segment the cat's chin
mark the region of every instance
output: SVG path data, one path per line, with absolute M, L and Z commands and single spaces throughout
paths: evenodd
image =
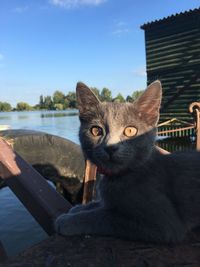
M 123 168 L 122 165 L 117 162 L 106 162 L 108 163 L 104 165 L 104 164 L 97 165 L 97 170 L 98 172 L 107 176 L 118 175 L 119 173 L 122 174 L 120 173 L 126 172 L 126 168 Z

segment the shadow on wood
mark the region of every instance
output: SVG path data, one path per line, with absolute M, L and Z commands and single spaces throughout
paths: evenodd
M 190 241 L 184 242 L 176 246 L 147 244 L 105 237 L 74 236 L 74 237 L 67 238 L 55 235 L 37 245 L 30 248 L 25 251 L 1 266 L 4 267 L 13 267 L 18 266 L 23 267 L 32 266 L 65 267 L 63 266 L 86 267 L 156 267 L 200 267 L 200 235 L 199 233 L 190 237 Z

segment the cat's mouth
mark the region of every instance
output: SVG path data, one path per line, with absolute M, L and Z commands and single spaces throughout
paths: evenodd
M 112 176 L 113 174 L 117 174 L 122 171 L 123 167 L 122 167 L 123 165 L 122 160 L 116 159 L 112 159 L 108 160 L 102 159 L 101 163 L 100 161 L 99 163 L 101 164 L 97 164 L 97 169 L 99 173 L 104 174 L 108 176 Z
M 99 173 L 105 175 L 109 177 L 117 175 L 118 176 L 120 174 L 122 174 L 126 172 L 126 169 L 123 169 L 121 165 L 117 164 L 111 166 L 108 164 L 104 167 L 105 166 L 101 166 L 97 167 L 98 174 Z
M 122 163 L 122 160 L 119 158 L 113 155 L 111 156 L 110 156 L 102 158 L 102 161 L 105 165 L 112 166 L 110 167 L 118 165 Z
M 97 170 L 98 173 L 108 176 L 112 176 L 113 174 L 114 173 L 110 170 L 104 168 L 98 167 Z
M 100 171 L 98 172 L 109 174 L 116 174 L 122 171 L 123 168 L 124 170 L 125 165 L 126 165 L 123 158 L 119 156 L 119 153 L 106 153 L 100 149 L 101 150 L 95 150 L 93 156 L 94 163 Z

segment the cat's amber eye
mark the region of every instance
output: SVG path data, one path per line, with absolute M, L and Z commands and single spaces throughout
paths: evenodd
M 124 135 L 127 137 L 132 137 L 136 135 L 137 133 L 137 128 L 136 128 L 132 126 L 129 126 L 125 128 L 124 131 Z
M 91 131 L 92 135 L 96 137 L 96 136 L 100 136 L 103 135 L 103 129 L 101 127 L 97 126 L 93 126 L 91 129 Z

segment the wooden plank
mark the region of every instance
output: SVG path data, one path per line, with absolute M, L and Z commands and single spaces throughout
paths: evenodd
M 165 122 L 167 120 L 171 120 L 169 119 L 175 118 L 186 121 L 188 121 L 188 123 L 193 123 L 193 119 L 192 118 L 188 116 L 184 116 L 178 115 L 179 116 L 174 116 L 174 114 L 170 115 L 170 113 L 168 116 L 168 114 L 165 116 L 164 116 L 161 114 L 160 118 L 159 123 Z
M 193 14 L 189 17 L 184 17 L 183 19 L 177 18 L 174 20 L 169 20 L 164 23 L 159 23 L 156 25 L 152 25 L 150 28 L 146 29 L 145 30 L 145 34 L 146 40 L 151 40 L 157 38 L 159 38 L 173 34 L 179 33 L 182 32 L 189 31 L 193 29 L 199 29 L 199 27 L 198 22 L 197 24 L 199 14 L 195 15 Z
M 153 45 L 146 47 L 146 52 L 148 56 L 152 56 L 152 51 L 154 51 L 154 55 L 158 55 L 156 56 L 163 55 L 169 55 L 170 53 L 174 54 L 186 51 L 189 53 L 192 51 L 196 51 L 196 53 L 199 49 L 199 46 L 200 34 L 198 38 L 198 36 L 195 36 L 193 39 L 185 41 L 181 40 L 176 40 L 176 42 L 168 43 L 159 43 L 159 45 Z M 189 47 L 192 49 L 188 51 L 187 48 Z
M 151 56 L 147 56 L 147 63 L 149 67 L 155 66 L 158 64 L 162 64 L 173 63 L 183 61 L 193 62 L 197 63 L 200 58 L 200 49 L 194 49 L 192 50 L 190 46 L 189 48 L 189 52 L 187 53 L 186 49 L 179 49 L 179 53 L 174 53 L 171 51 L 170 50 L 163 54 L 159 54 L 154 51 L 154 54 L 150 57 Z
M 197 230 L 187 237 L 184 241 L 176 245 L 172 244 L 158 244 L 143 242 L 135 242 L 118 238 L 95 236 L 86 237 L 84 236 L 76 236 L 68 238 L 57 235 L 53 236 L 46 240 L 26 250 L 14 258 L 11 258 L 4 267 L 63 267 L 134 267 L 200 267 L 200 235 Z M 103 218 L 101 223 L 104 223 Z
M 83 204 L 85 204 L 92 200 L 94 197 L 95 192 L 94 191 L 95 183 L 96 179 L 97 167 L 88 160 L 87 159 L 86 164 L 85 176 L 84 183 L 83 201 Z
M 189 94 L 185 95 L 183 95 L 185 94 L 181 95 L 179 99 L 177 99 L 175 103 L 178 104 L 176 103 L 180 103 L 182 102 L 186 104 L 186 102 L 191 101 L 191 100 L 199 98 L 200 94 L 200 92 L 197 91 L 196 95 L 192 94 L 194 95 L 187 95 Z M 173 95 L 174 94 L 166 95 L 165 93 L 164 97 L 166 102 L 169 98 L 170 99 Z M 192 102 L 194 102 L 193 100 Z
M 149 70 L 147 69 L 148 78 L 148 82 L 151 82 L 152 79 L 155 79 L 155 77 L 159 77 L 159 79 L 163 79 L 161 78 L 172 76 L 172 78 L 175 78 L 175 74 L 180 75 L 180 74 L 188 77 L 189 75 L 193 75 L 199 70 L 200 66 L 200 64 L 194 64 L 191 66 L 184 65 L 180 67 L 180 66 L 173 69 L 169 68 L 162 68 L 162 65 L 159 70 Z
M 176 133 L 180 131 L 184 131 L 187 130 L 192 129 L 195 127 L 193 126 L 190 126 L 186 127 L 179 128 L 173 127 L 176 128 L 177 129 L 173 129 L 169 130 L 170 129 L 166 130 L 162 130 L 158 131 L 157 135 L 158 133 L 158 135 L 166 133 Z M 174 135 L 177 136 L 177 134 Z
M 26 162 L 16 153 L 12 149 L 6 142 L 0 139 L 0 173 L 1 177 L 5 180 L 7 184 L 20 200 L 37 221 L 46 232 L 50 235 L 54 233 L 54 229 L 53 224 L 54 220 L 61 214 L 68 211 L 71 207 L 71 204 L 60 195 L 56 191 L 35 169 Z
M 192 59 L 191 57 L 187 58 L 187 57 L 178 58 L 174 60 L 158 61 L 154 63 L 151 63 L 147 61 L 147 71 L 151 70 L 169 68 L 167 69 L 177 67 L 181 68 L 183 64 L 186 64 L 188 66 L 192 66 L 198 64 L 200 64 L 200 60 L 199 56 L 198 56 L 200 54 L 198 51 L 198 55 L 197 55 L 193 55 L 198 57 L 197 58 L 196 60 Z
M 147 75 L 148 73 L 149 72 L 156 73 L 157 77 L 158 76 L 163 72 L 168 73 L 166 72 L 172 71 L 178 69 L 179 69 L 179 70 L 183 68 L 183 65 L 179 63 L 179 64 L 176 63 L 172 64 L 172 63 L 170 64 L 158 65 L 154 67 L 149 67 L 147 64 Z M 197 69 L 200 64 L 200 62 L 196 62 L 192 63 L 190 62 L 186 64 L 187 68 L 193 68 L 193 66 L 196 66 Z
M 164 46 L 169 46 L 169 48 L 172 48 L 180 46 L 180 43 L 185 44 L 191 43 L 192 47 L 194 48 L 194 47 L 198 48 L 198 41 L 200 37 L 200 31 L 198 30 L 192 35 L 186 35 L 182 37 L 177 38 L 177 37 L 172 37 L 174 36 L 170 35 L 167 36 L 168 40 L 165 40 L 159 41 L 156 39 L 155 39 L 150 42 L 149 43 L 147 39 L 146 46 L 146 51 L 149 52 L 149 50 L 154 49 L 157 51 L 160 50 L 164 52 L 165 51 Z M 194 41 L 192 44 L 191 41 L 194 40 Z M 183 48 L 186 48 L 184 45 Z M 175 35 L 177 36 L 177 34 Z
M 175 40 L 181 38 L 181 39 L 185 38 L 189 38 L 197 34 L 199 34 L 199 29 L 197 28 L 195 29 L 191 29 L 188 31 L 180 32 L 175 34 L 171 34 L 166 36 L 155 38 L 151 40 L 146 40 L 146 44 L 147 48 L 150 44 L 158 44 L 158 46 L 160 42 L 164 41 L 168 41 Z
M 199 152 L 200 150 L 200 112 L 197 108 L 196 110 L 196 148 Z

